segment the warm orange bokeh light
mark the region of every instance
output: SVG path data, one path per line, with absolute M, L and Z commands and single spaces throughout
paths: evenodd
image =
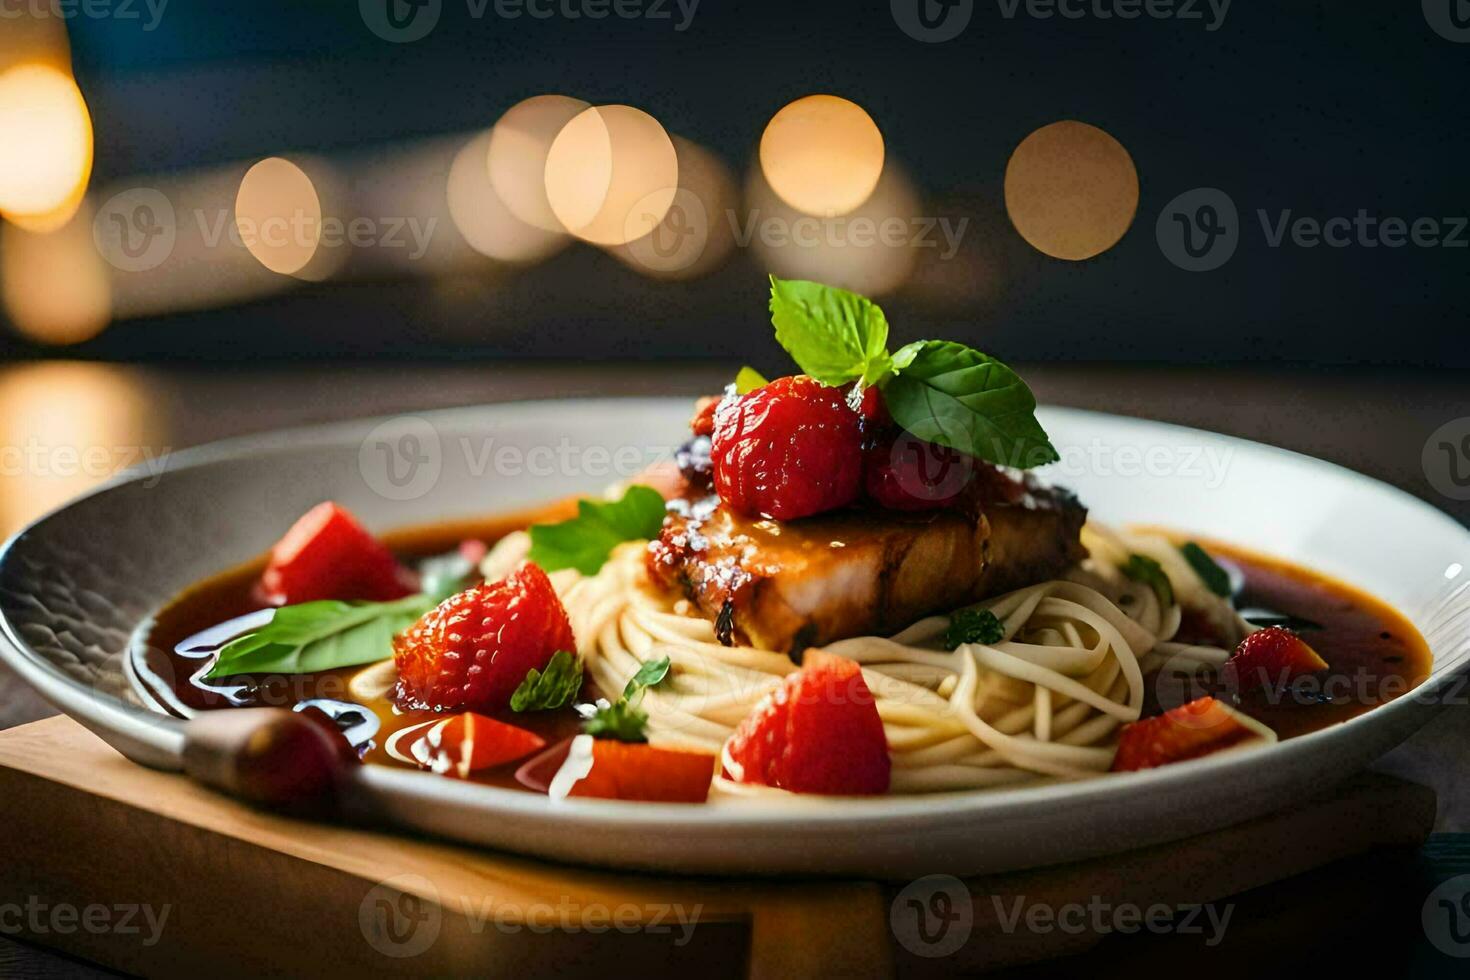
M 769 121 L 760 142 L 759 159 L 766 183 L 788 205 L 809 215 L 840 216 L 857 210 L 874 191 L 882 174 L 885 155 L 884 140 L 875 122 L 858 104 L 833 95 L 812 95 L 797 100 L 784 107 Z
M 253 256 L 269 270 L 290 276 L 304 269 L 316 253 L 322 234 L 322 209 L 320 199 L 311 179 L 297 164 L 280 157 L 271 157 L 254 164 L 241 180 L 235 203 L 235 220 L 242 241 Z
M 678 160 L 672 141 L 657 119 L 631 106 L 611 105 L 589 108 L 570 121 L 555 138 L 548 154 L 545 171 L 546 195 L 553 212 L 562 225 L 576 237 L 600 245 L 620 245 L 642 237 L 658 226 L 668 212 L 678 187 Z
M 1052 257 L 1075 261 L 1090 258 L 1111 248 L 1128 231 L 1136 213 L 1139 197 L 1139 178 L 1129 152 L 1107 132 L 1079 121 L 1066 120 L 1046 125 L 1027 136 L 1012 154 L 1005 173 L 1005 202 L 1010 219 L 1019 234 L 1036 249 Z
M 446 189 L 448 209 L 452 221 L 470 247 L 480 254 L 503 262 L 530 263 L 546 257 L 564 246 L 568 240 L 564 233 L 535 226 L 524 221 L 511 211 L 493 186 L 486 162 L 493 134 L 486 132 L 476 136 L 457 153 L 450 167 Z
M 0 296 L 10 320 L 19 332 L 41 343 L 56 345 L 78 344 L 93 337 L 105 329 L 112 317 L 112 298 L 108 270 L 93 244 L 91 211 L 83 210 L 61 228 L 44 234 L 9 225 L 0 226 Z
M 10 68 L 0 75 L 0 211 L 21 220 L 34 216 L 33 226 L 56 227 L 68 220 L 78 205 L 90 177 L 93 159 L 93 136 L 90 112 L 74 80 L 66 73 L 48 65 L 26 64 Z
M 552 144 L 562 129 L 590 105 L 585 101 L 561 95 L 541 95 L 524 100 L 507 111 L 494 126 L 489 137 L 487 160 L 490 181 L 499 200 L 520 220 L 542 230 L 560 232 L 564 230 L 547 198 L 545 175 L 547 157 Z

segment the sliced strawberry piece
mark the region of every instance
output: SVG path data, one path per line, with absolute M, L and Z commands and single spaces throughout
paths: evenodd
M 1206 696 L 1170 710 L 1161 715 L 1128 724 L 1123 727 L 1112 768 L 1116 772 L 1141 770 L 1201 757 L 1243 742 L 1260 734 L 1240 721 L 1239 714 L 1214 698 Z
M 716 766 L 715 756 L 706 753 L 660 748 L 644 743 L 630 743 L 608 740 L 596 740 L 592 747 L 592 766 L 587 775 L 575 782 L 569 791 L 569 796 L 659 802 L 678 802 L 701 803 L 706 801 Z
M 1253 632 L 1243 639 L 1221 670 L 1221 678 L 1232 692 L 1244 692 L 1264 687 L 1280 690 L 1297 677 L 1328 669 L 1328 664 L 1295 633 L 1283 627 L 1273 626 Z
M 260 582 L 260 593 L 267 603 L 281 605 L 328 599 L 387 601 L 409 595 L 418 588 L 415 575 L 397 561 L 388 549 L 364 528 L 349 511 L 332 502 L 321 503 L 304 514 L 274 547 Z
M 576 645 L 566 613 L 547 576 L 538 565 L 526 562 L 503 581 L 481 584 L 447 599 L 394 639 L 394 655 L 398 671 L 398 696 L 401 706 L 412 708 L 494 710 L 505 706 L 530 669 L 542 669 L 558 650 L 575 651 Z
M 778 787 L 792 792 L 837 795 L 869 795 L 887 792 L 892 768 L 883 727 L 874 699 L 855 662 L 828 654 L 812 654 L 803 669 L 790 675 L 745 718 L 727 745 L 727 754 L 740 770 L 734 774 L 739 781 Z
M 464 778 L 477 771 L 501 765 L 524 757 L 545 747 L 545 740 L 530 731 L 472 712 L 466 712 L 432 726 L 409 751 L 416 758 L 426 758 L 428 767 L 437 773 Z
M 973 458 L 955 450 L 920 439 L 906 432 L 898 432 L 892 436 L 873 440 L 864 452 L 864 489 L 869 498 L 883 508 L 911 511 L 945 508 L 955 503 L 974 479 L 977 464 Z

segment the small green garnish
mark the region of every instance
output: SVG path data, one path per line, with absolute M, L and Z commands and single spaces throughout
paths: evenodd
M 972 643 L 990 645 L 1000 642 L 1004 637 L 1004 627 L 1000 620 L 989 610 L 970 608 L 959 610 L 952 614 L 943 638 L 946 649 L 953 650 L 962 645 Z
M 543 711 L 563 707 L 575 698 L 582 685 L 584 668 L 582 659 L 569 651 L 556 651 L 543 670 L 531 669 L 512 695 L 510 701 L 510 707 L 514 712 Z
M 583 723 L 584 732 L 597 738 L 605 738 L 628 742 L 647 741 L 644 732 L 649 716 L 640 706 L 646 690 L 660 683 L 667 677 L 671 664 L 668 656 L 657 660 L 646 661 L 629 681 L 618 701 L 603 707 L 598 707 Z
M 657 660 L 646 661 L 629 681 L 625 687 L 623 694 L 624 699 L 641 698 L 642 691 L 646 688 L 656 686 L 664 680 L 670 670 L 671 664 L 670 658 L 666 657 Z
M 917 341 L 891 353 L 887 349 L 889 326 L 881 308 L 859 294 L 813 282 L 772 278 L 770 306 L 777 340 L 806 374 L 831 387 L 858 381 L 861 387 L 878 386 L 893 420 L 917 437 L 996 464 L 1025 469 L 1060 459 L 1035 415 L 1036 399 L 1026 383 L 1004 363 L 966 345 L 944 341 Z
M 737 374 L 734 382 L 737 395 L 746 395 L 768 383 L 767 379 L 757 371 L 749 366 L 743 366 Z
M 1179 550 L 1190 566 L 1212 593 L 1223 598 L 1229 598 L 1232 594 L 1229 575 L 1208 553 L 1205 549 L 1195 542 L 1191 541 L 1180 546 Z
M 639 707 L 621 699 L 606 707 L 600 708 L 583 723 L 583 732 L 596 738 L 609 739 L 626 742 L 646 742 L 645 728 L 648 721 L 648 714 Z
M 530 526 L 531 547 L 528 558 L 548 572 L 573 567 L 584 575 L 594 575 L 607 560 L 612 550 L 623 541 L 652 539 L 658 537 L 665 515 L 665 501 L 655 489 L 641 485 L 633 485 L 619 501 L 579 500 L 577 517 L 555 524 Z
M 1120 568 L 1123 574 L 1132 580 L 1149 586 L 1156 594 L 1161 604 L 1166 607 L 1173 605 L 1175 600 L 1172 584 L 1160 565 L 1156 560 L 1136 553 L 1129 555 L 1128 561 Z

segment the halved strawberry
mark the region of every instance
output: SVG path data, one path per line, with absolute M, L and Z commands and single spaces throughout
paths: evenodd
M 881 718 L 857 662 L 830 655 L 809 655 L 806 667 L 790 675 L 745 718 L 727 745 L 728 756 L 739 770 L 730 774 L 739 781 L 773 786 L 794 792 L 836 795 L 869 795 L 887 792 L 892 768 Z
M 575 651 L 576 646 L 567 615 L 544 570 L 527 561 L 503 581 L 483 583 L 447 599 L 394 638 L 394 656 L 398 670 L 398 695 L 401 706 L 448 710 L 464 708 L 488 710 L 505 707 L 531 668 L 542 669 L 558 650 Z
M 705 803 L 715 771 L 716 758 L 706 753 L 660 748 L 644 743 L 630 743 L 608 740 L 596 740 L 592 747 L 592 766 L 587 775 L 576 781 L 569 790 L 569 796 L 659 802 Z
M 426 760 L 428 767 L 437 773 L 464 778 L 476 771 L 501 765 L 524 757 L 544 747 L 546 741 L 533 732 L 472 712 L 465 712 L 430 727 L 409 751 L 414 758 Z
M 275 545 L 258 587 L 262 597 L 268 604 L 287 605 L 326 599 L 387 601 L 409 595 L 417 589 L 416 576 L 396 560 L 390 551 L 372 535 L 347 510 L 330 501 L 318 504 L 301 517 Z
M 1241 722 L 1239 714 L 1214 698 L 1205 696 L 1157 716 L 1124 725 L 1120 735 L 1118 749 L 1111 769 L 1116 772 L 1141 770 L 1204 756 L 1239 743 L 1259 734 Z
M 1279 626 L 1273 626 L 1250 633 L 1238 646 L 1221 671 L 1221 678 L 1232 692 L 1245 692 L 1265 686 L 1279 690 L 1299 676 L 1328 669 L 1328 664 L 1293 631 Z

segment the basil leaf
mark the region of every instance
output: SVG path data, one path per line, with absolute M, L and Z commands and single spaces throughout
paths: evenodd
M 999 465 L 1027 469 L 1060 459 L 1034 414 L 1036 403 L 1030 388 L 1005 364 L 962 344 L 942 341 L 924 341 L 904 347 L 893 360 L 906 366 L 884 386 L 885 403 L 894 420 L 913 435 Z
M 1130 554 L 1127 563 L 1121 567 L 1122 574 L 1135 581 L 1147 585 L 1155 592 L 1163 606 L 1167 607 L 1173 605 L 1175 600 L 1172 584 L 1158 562 L 1151 558 L 1137 554 Z
M 569 651 L 556 651 L 543 670 L 530 669 L 522 682 L 513 693 L 510 700 L 510 708 L 516 712 L 539 711 L 550 710 L 562 707 L 573 700 L 582 686 L 584 667 L 582 659 Z
M 274 673 L 290 674 L 309 673 L 376 662 L 392 656 L 392 639 L 436 604 L 429 596 L 417 594 L 387 603 L 365 603 L 325 600 L 280 607 L 267 625 L 232 640 L 223 646 L 205 678 L 249 674 Z
M 944 634 L 943 641 L 946 649 L 953 650 L 963 644 L 976 643 L 990 645 L 1000 642 L 1004 637 L 1004 627 L 1000 620 L 990 611 L 970 608 L 957 611 L 950 616 L 951 621 Z
M 1229 575 L 1221 566 L 1217 564 L 1204 548 L 1195 542 L 1191 541 L 1180 546 L 1179 549 L 1186 561 L 1212 593 L 1223 598 L 1229 598 L 1232 594 Z
M 604 738 L 627 742 L 646 742 L 645 730 L 648 720 L 648 714 L 623 698 L 615 703 L 599 708 L 583 724 L 583 731 L 595 738 Z
M 882 310 L 866 298 L 848 291 L 808 281 L 778 279 L 772 275 L 770 308 L 778 342 L 791 355 L 803 372 L 824 384 L 834 386 L 861 379 L 865 384 L 873 384 L 892 372 L 892 359 L 886 350 L 889 328 Z
M 767 384 L 767 379 L 756 370 L 748 366 L 743 366 L 737 374 L 734 382 L 737 395 L 745 395 Z
M 665 501 L 658 492 L 647 486 L 635 485 L 628 488 L 621 500 L 610 502 L 582 499 L 578 504 L 578 517 L 556 524 L 531 526 L 529 530 L 531 542 L 529 558 L 548 572 L 573 567 L 584 575 L 594 575 L 606 561 L 615 546 L 625 541 L 657 538 L 665 516 Z
M 669 657 L 665 657 L 655 661 L 645 661 L 639 669 L 626 685 L 622 695 L 624 699 L 631 700 L 637 695 L 641 697 L 643 689 L 655 686 L 663 681 L 668 674 L 671 664 Z

